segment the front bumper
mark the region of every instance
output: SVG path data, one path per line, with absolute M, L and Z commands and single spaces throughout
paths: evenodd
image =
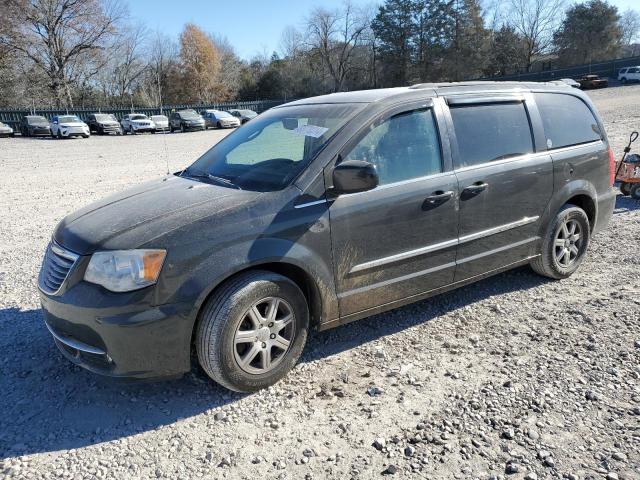
M 157 131 L 156 130 L 154 126 L 139 126 L 141 127 L 132 126 L 132 131 L 136 133 L 153 132 Z
M 33 136 L 51 136 L 51 130 L 48 128 L 33 128 L 30 133 Z
M 63 137 L 71 137 L 78 136 L 85 137 L 90 136 L 90 132 L 87 130 L 76 128 L 63 128 L 59 130 L 61 131 L 60 132 Z
M 183 124 L 185 130 L 192 131 L 204 130 L 205 128 L 205 124 L 203 123 L 201 124 Z
M 190 370 L 190 346 L 192 321 L 190 317 L 190 306 L 182 304 L 169 304 L 154 307 L 144 303 L 122 304 L 122 294 L 114 294 L 92 284 L 80 282 L 59 296 L 52 296 L 40 292 L 45 324 L 51 333 L 57 346 L 64 356 L 74 363 L 96 373 L 112 377 L 131 378 L 160 378 L 178 376 Z M 98 307 L 86 306 L 87 303 L 95 303 Z M 130 297 L 138 297 L 135 291 Z
M 117 125 L 101 125 L 98 129 L 99 132 L 104 134 L 115 133 L 117 134 L 122 132 L 121 126 Z

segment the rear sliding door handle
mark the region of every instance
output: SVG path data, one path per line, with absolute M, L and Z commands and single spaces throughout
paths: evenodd
M 464 188 L 463 192 L 465 192 L 471 194 L 476 194 L 481 192 L 485 190 L 488 186 L 488 184 L 484 182 L 477 182 Z

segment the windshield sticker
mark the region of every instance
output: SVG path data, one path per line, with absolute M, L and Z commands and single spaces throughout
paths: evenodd
M 292 130 L 293 133 L 297 135 L 302 135 L 315 138 L 318 138 L 324 134 L 329 129 L 327 128 L 318 126 L 310 125 L 302 125 Z

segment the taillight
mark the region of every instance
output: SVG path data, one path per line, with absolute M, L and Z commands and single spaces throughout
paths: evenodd
M 610 146 L 608 151 L 609 155 L 609 168 L 610 180 L 610 184 L 613 185 L 615 181 L 615 168 L 616 164 L 613 151 L 612 150 Z

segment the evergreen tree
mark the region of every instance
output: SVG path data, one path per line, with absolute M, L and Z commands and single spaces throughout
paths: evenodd
M 619 24 L 620 18 L 617 8 L 602 0 L 591 0 L 586 3 L 573 5 L 567 12 L 565 19 L 560 28 L 554 35 L 554 43 L 556 47 L 560 63 L 567 65 L 576 64 L 582 64 L 615 57 L 620 52 L 622 32 Z

